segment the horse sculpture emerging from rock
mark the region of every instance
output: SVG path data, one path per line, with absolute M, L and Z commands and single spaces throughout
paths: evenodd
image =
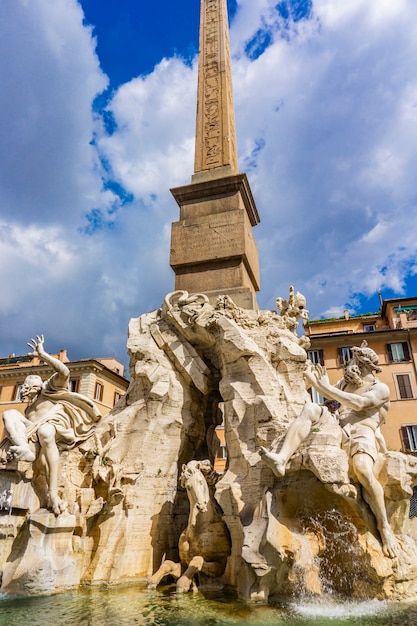
M 191 588 L 196 589 L 195 576 L 203 575 L 212 580 L 221 577 L 225 570 L 228 556 L 231 550 L 231 542 L 228 529 L 222 518 L 222 512 L 214 497 L 214 487 L 220 476 L 213 469 L 211 463 L 207 460 L 202 461 L 190 461 L 187 465 L 183 465 L 180 480 L 181 486 L 187 490 L 190 506 L 190 510 L 187 528 L 181 534 L 178 545 L 180 558 L 180 564 L 169 560 L 164 561 L 158 570 L 149 580 L 148 587 L 155 588 L 165 576 L 170 575 L 177 580 L 176 587 L 177 592 L 187 592 Z

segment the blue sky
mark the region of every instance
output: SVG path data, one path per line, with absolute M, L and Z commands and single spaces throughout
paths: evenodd
M 113 354 L 124 360 L 128 319 L 159 307 L 175 282 L 169 264 L 170 225 L 178 218 L 178 208 L 168 189 L 190 182 L 193 169 L 199 9 L 199 0 L 143 2 L 136 0 L 2 0 L 0 7 L 0 114 L 2 119 L 0 153 L 0 355 L 25 353 L 28 338 L 44 332 L 50 351 L 67 348 L 71 358 Z M 311 318 L 378 310 L 378 290 L 385 297 L 417 295 L 417 221 L 416 217 L 417 125 L 417 3 L 413 0 L 288 0 L 233 0 L 228 3 L 231 20 L 231 44 L 240 171 L 247 171 L 262 222 L 254 231 L 259 249 L 262 287 L 258 299 L 262 308 L 274 308 L 275 297 L 287 295 L 290 283 L 306 295 Z
M 198 33 L 195 28 L 199 18 L 199 3 L 190 1 L 180 3 L 158 2 L 148 3 L 123 0 L 116 2 L 109 0 L 83 0 L 80 2 L 85 15 L 85 22 L 94 27 L 94 34 L 97 40 L 97 52 L 103 70 L 108 76 L 114 89 L 136 75 L 150 73 L 163 56 L 170 56 L 177 53 L 192 59 L 198 50 Z

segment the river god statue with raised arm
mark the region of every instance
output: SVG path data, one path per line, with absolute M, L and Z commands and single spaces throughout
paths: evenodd
M 6 433 L 10 443 L 8 455 L 10 460 L 33 462 L 36 458 L 37 443 L 40 447 L 40 453 L 43 458 L 47 474 L 48 496 L 48 506 L 56 516 L 66 509 L 66 504 L 58 495 L 58 471 L 60 450 L 72 449 L 77 443 L 86 439 L 91 435 L 95 424 L 101 416 L 97 408 L 91 400 L 85 396 L 69 391 L 70 371 L 65 364 L 46 352 L 44 348 L 44 338 L 42 334 L 27 344 L 32 350 L 32 354 L 54 368 L 54 374 L 45 382 L 37 375 L 28 375 L 21 388 L 21 399 L 28 403 L 24 416 L 14 408 L 3 413 L 3 419 Z
M 391 558 L 397 557 L 399 546 L 388 521 L 385 505 L 383 488 L 374 471 L 379 452 L 388 452 L 379 426 L 385 422 L 389 404 L 389 388 L 375 377 L 375 372 L 380 372 L 377 354 L 363 342 L 362 347 L 352 347 L 353 358 L 345 369 L 344 376 L 335 386 L 331 385 L 324 367 L 308 363 L 305 375 L 308 385 L 313 387 L 326 398 L 340 402 L 338 417 L 344 436 L 344 446 L 349 455 L 353 477 L 360 483 L 364 498 L 375 516 L 382 543 L 384 553 Z M 296 420 L 291 423 L 279 453 L 275 453 L 261 447 L 260 453 L 264 461 L 272 470 L 276 476 L 283 476 L 289 460 L 309 434 L 313 426 L 317 425 L 321 417 L 323 409 L 320 405 L 308 402 Z

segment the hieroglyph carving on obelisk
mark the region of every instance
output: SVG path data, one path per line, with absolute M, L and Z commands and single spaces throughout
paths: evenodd
M 257 309 L 256 295 L 260 284 L 258 252 L 251 228 L 259 223 L 259 217 L 246 174 L 239 174 L 238 169 L 227 8 L 226 0 L 201 0 L 200 44 L 195 155 L 195 167 L 190 184 L 170 189 L 180 208 L 180 219 L 172 224 L 170 264 L 175 273 L 175 289 L 194 293 L 204 292 L 213 303 L 219 295 L 229 295 L 237 305 L 247 309 Z
M 238 170 L 231 67 L 227 9 L 226 0 L 202 0 L 201 5 L 200 36 L 198 91 L 195 163 L 195 173 L 220 167 L 230 166 L 230 174 L 236 174 Z

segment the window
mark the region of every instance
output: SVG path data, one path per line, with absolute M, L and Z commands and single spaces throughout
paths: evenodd
M 21 401 L 21 391 L 23 383 L 17 383 L 15 386 L 13 399 L 16 401 Z
M 79 390 L 79 384 L 80 382 L 78 378 L 73 378 L 75 379 L 70 379 L 69 385 L 70 391 L 74 392 L 78 392 Z
M 376 325 L 374 324 L 364 324 L 363 329 L 364 332 L 371 332 L 376 330 Z
M 340 366 L 341 365 L 348 365 L 352 359 L 353 355 L 350 347 L 342 347 L 338 349 L 339 359 Z
M 308 359 L 314 364 L 319 364 L 324 365 L 324 353 L 322 349 L 317 349 L 315 350 L 309 350 L 307 353 Z
M 310 391 L 313 403 L 319 404 L 323 404 L 324 400 L 323 396 L 316 390 L 313 388 L 311 388 Z
M 394 377 L 395 382 L 399 399 L 410 399 L 414 398 L 414 394 L 412 386 L 411 378 L 411 374 L 405 373 L 407 374 L 395 374 Z
M 227 449 L 225 443 L 221 443 L 218 452 L 218 458 L 221 459 L 227 459 Z
M 391 343 L 387 345 L 388 358 L 390 362 L 394 362 L 409 361 L 410 359 L 408 344 L 406 341 L 401 343 Z
M 94 399 L 98 401 L 102 401 L 103 393 L 103 384 L 97 382 L 95 386 L 95 388 Z
M 114 405 L 116 405 L 118 401 L 119 401 L 122 396 L 122 393 L 115 391 L 114 394 Z
M 401 427 L 401 434 L 402 444 L 403 450 L 410 451 L 417 451 L 417 425 L 406 425 Z

